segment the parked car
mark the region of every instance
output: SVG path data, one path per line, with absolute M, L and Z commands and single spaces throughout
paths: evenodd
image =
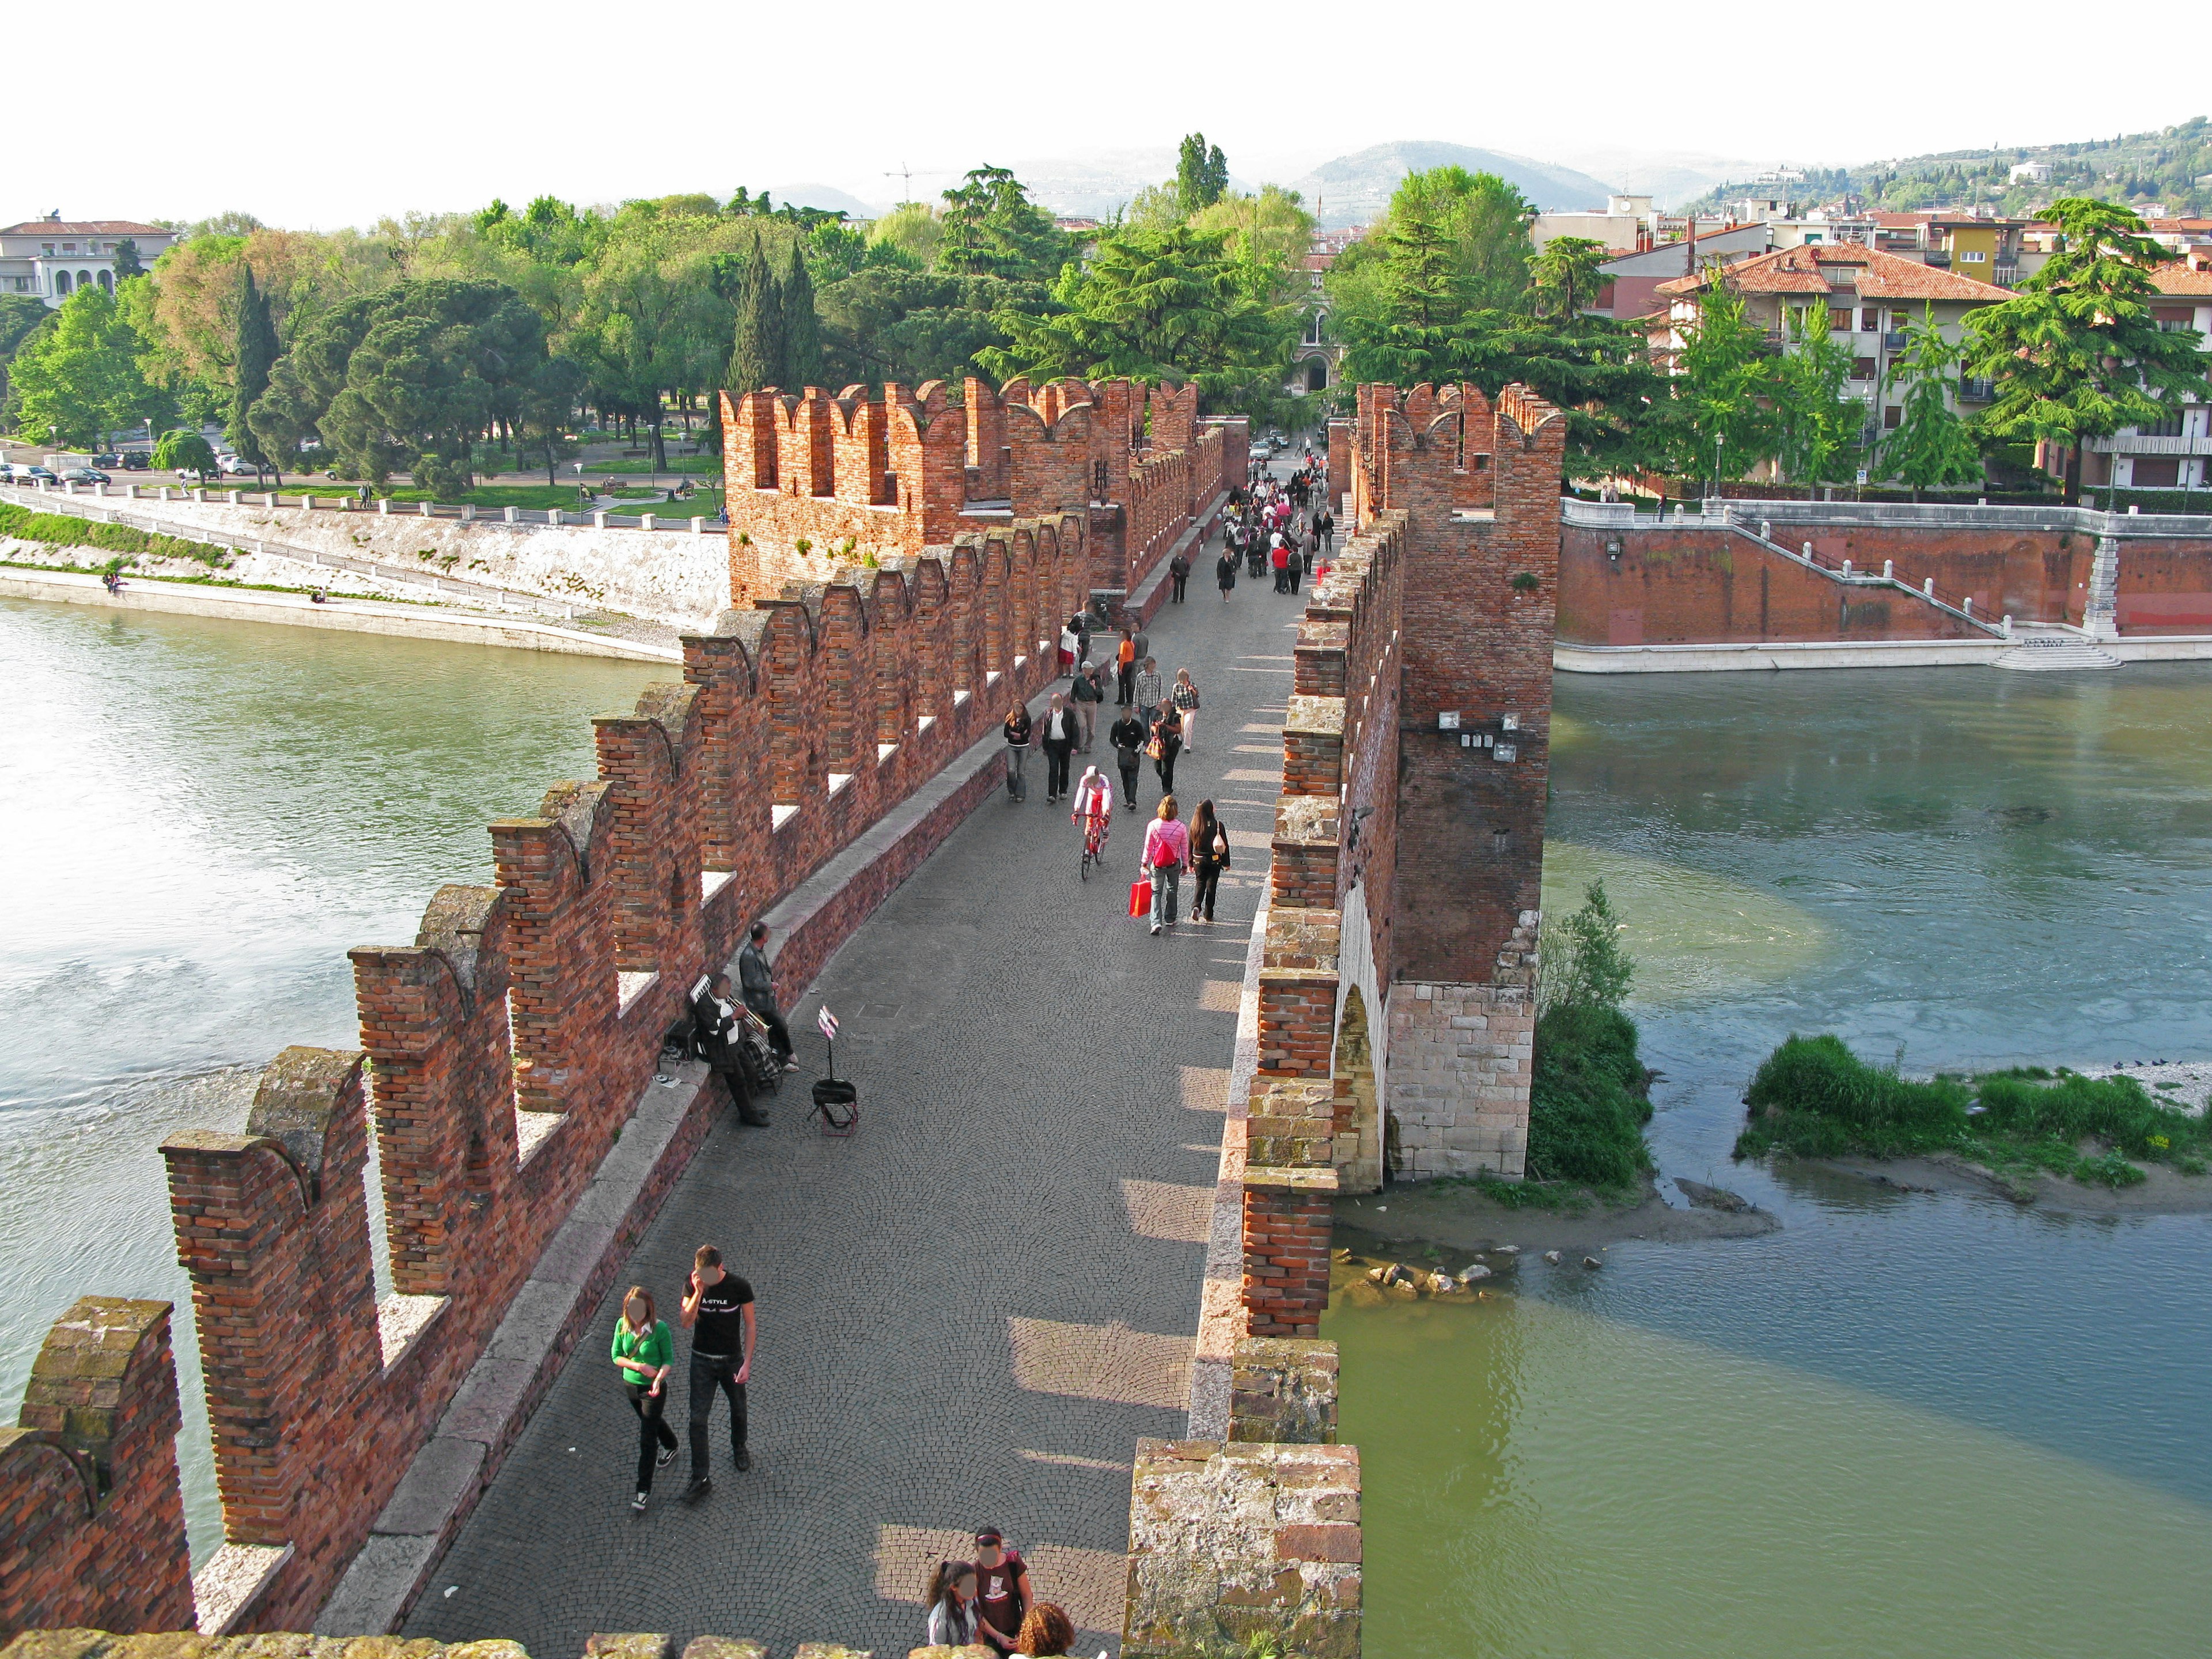
M 216 465 L 218 472 L 226 476 L 250 475 L 255 471 L 254 466 L 233 453 L 217 455 Z
M 149 470 L 151 465 L 151 455 L 145 452 L 134 451 L 126 453 L 122 456 L 120 464 L 123 469 L 128 471 L 142 471 Z
M 27 485 L 42 482 L 52 483 L 58 481 L 55 474 L 45 466 L 15 462 L 8 468 L 10 481 L 20 485 Z
M 89 483 L 106 484 L 111 481 L 107 474 L 92 467 L 87 466 L 65 469 L 59 476 L 62 482 L 74 483 Z
M 121 457 L 116 453 L 103 453 L 92 456 L 90 462 L 91 466 L 97 468 L 118 468 L 122 464 Z

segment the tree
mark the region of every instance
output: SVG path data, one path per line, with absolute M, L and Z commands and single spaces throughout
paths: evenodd
M 1025 188 L 1009 169 L 988 166 L 969 171 L 961 186 L 943 192 L 946 207 L 941 220 L 942 236 L 934 268 L 952 274 L 973 274 L 1041 283 L 1050 283 L 1073 253 L 1073 243 L 1029 198 Z
M 799 246 L 795 240 L 791 249 L 788 270 L 780 288 L 784 353 L 781 384 L 796 390 L 818 384 L 823 377 L 822 338 L 812 283 Z
M 2193 333 L 2162 331 L 2150 307 L 2159 295 L 2149 273 L 2176 256 L 2145 235 L 2142 218 L 2128 209 L 2090 198 L 2069 198 L 2052 204 L 2043 216 L 2059 228 L 2061 247 L 2006 301 L 1972 313 L 1966 319 L 1968 372 L 1996 381 L 1996 400 L 1979 417 L 1983 431 L 2000 439 L 2050 441 L 2068 448 L 2064 500 L 2079 500 L 2081 451 L 2087 440 L 2160 420 L 2185 395 L 2212 398 L 2212 390 Z
M 146 274 L 136 239 L 126 238 L 117 243 L 112 258 L 113 279 L 118 284 Z
M 1066 265 L 1053 293 L 1058 309 L 1042 316 L 1006 308 L 993 318 L 1011 343 L 979 351 L 978 362 L 997 378 L 1125 377 L 1152 382 L 1195 380 L 1208 406 L 1240 408 L 1279 393 L 1297 331 L 1297 314 L 1276 292 L 1265 267 L 1231 255 L 1226 235 L 1178 225 L 1165 230 L 1126 229 L 1103 236 L 1089 264 Z
M 273 365 L 264 390 L 246 411 L 246 419 L 261 452 L 270 456 L 296 456 L 306 441 L 319 436 L 317 424 L 322 409 L 301 379 L 290 357 L 283 357 Z
M 1676 459 L 1693 473 L 1719 480 L 1741 477 L 1773 453 L 1773 418 L 1763 400 L 1767 381 L 1765 334 L 1748 318 L 1743 301 L 1716 264 L 1699 298 L 1698 319 L 1686 330 L 1686 343 L 1678 355 L 1674 399 L 1684 417 L 1688 453 Z
M 163 434 L 155 447 L 151 462 L 155 468 L 180 472 L 196 472 L 205 477 L 216 471 L 215 452 L 200 432 L 187 428 L 175 428 Z
M 1771 438 L 1774 456 L 1784 475 L 1792 482 L 1811 484 L 1843 481 L 1856 471 L 1857 447 L 1867 422 L 1868 404 L 1844 392 L 1853 368 L 1852 354 L 1829 327 L 1826 307 L 1801 307 L 1790 310 L 1787 348 L 1780 356 L 1768 359 L 1765 389 L 1771 414 Z M 1759 458 L 1741 454 L 1734 459 L 1747 463 Z
M 23 340 L 54 315 L 35 295 L 0 294 L 0 410 L 7 406 L 8 387 L 7 366 Z
M 12 396 L 18 428 L 36 441 L 52 441 L 70 447 L 105 447 L 107 434 L 154 417 L 163 401 L 148 384 L 137 364 L 141 343 L 105 289 L 85 284 L 63 302 L 50 324 L 35 330 L 18 348 L 9 367 Z
M 783 301 L 761 238 L 757 230 L 740 280 L 734 343 L 724 385 L 733 396 L 782 384 L 786 358 Z
M 1565 1007 L 1618 1007 L 1625 1001 L 1633 982 L 1634 963 L 1620 941 L 1622 927 L 1600 879 L 1589 884 L 1583 905 L 1566 919 L 1547 941 L 1542 960 L 1541 1000 L 1546 1010 Z
M 1186 216 L 1197 213 L 1219 201 L 1225 191 L 1229 176 L 1224 155 L 1218 144 L 1209 149 L 1202 133 L 1193 132 L 1182 139 L 1176 183 L 1176 194 L 1180 211 Z
M 891 249 L 915 270 L 931 270 L 945 232 L 939 215 L 926 203 L 905 203 L 875 222 L 870 230 L 871 251 Z
M 238 455 L 255 465 L 258 483 L 264 470 L 274 465 L 280 487 L 283 452 L 265 453 L 250 422 L 252 410 L 268 387 L 270 370 L 281 353 L 276 331 L 267 299 L 258 291 L 251 265 L 240 261 L 235 307 L 235 337 L 231 406 L 226 432 Z
M 1884 384 L 1885 392 L 1905 386 L 1899 425 L 1886 434 L 1878 459 L 1885 475 L 1898 477 L 1917 494 L 1920 490 L 1978 483 L 1984 474 L 1979 454 L 1966 424 L 1951 405 L 1957 387 L 1956 369 L 1966 349 L 1965 343 L 1948 340 L 1935 324 L 1929 306 L 1920 321 L 1908 325 L 1905 350 L 1893 357 Z
M 1605 285 L 1601 268 L 1609 253 L 1604 244 L 1589 238 L 1559 237 L 1553 239 L 1535 258 L 1531 268 L 1534 313 L 1540 317 L 1568 319 L 1579 315 Z
M 662 398 L 674 391 L 714 386 L 726 362 L 732 316 L 711 283 L 715 238 L 726 233 L 724 222 L 687 211 L 666 211 L 653 203 L 632 203 L 617 216 L 584 279 L 582 308 L 567 343 L 595 385 L 616 391 L 650 418 L 655 468 L 665 467 Z

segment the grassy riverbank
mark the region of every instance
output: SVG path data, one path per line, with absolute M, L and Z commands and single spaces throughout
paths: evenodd
M 1738 1158 L 1778 1151 L 1808 1158 L 1836 1158 L 1856 1154 L 1890 1158 L 1948 1153 L 2003 1174 L 2048 1174 L 2116 1188 L 2144 1182 L 2143 1164 L 2164 1164 L 2184 1175 L 2204 1176 L 2212 1155 L 2212 1120 L 2160 1103 L 2130 1077 L 2088 1078 L 2071 1072 L 2024 1068 L 1972 1076 L 1941 1075 L 1922 1081 L 1861 1060 L 1834 1036 L 1792 1036 L 1761 1065 L 1745 1098 L 1751 1115 L 1734 1149 Z
M 89 547 L 119 555 L 187 559 L 218 569 L 226 562 L 222 549 L 138 530 L 124 525 L 94 522 L 69 515 L 38 513 L 15 505 L 0 503 L 0 536 L 61 547 Z

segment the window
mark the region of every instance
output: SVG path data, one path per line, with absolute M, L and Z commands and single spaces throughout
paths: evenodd
M 46 242 L 41 244 L 42 253 L 46 256 L 51 257 L 56 253 L 56 244 L 50 242 Z
M 76 250 L 75 242 L 69 242 L 62 245 L 62 251 L 65 253 L 75 253 Z
M 2132 486 L 2137 488 L 2174 488 L 2179 487 L 2180 462 L 2178 458 L 2155 458 L 2138 457 L 2134 459 L 2132 468 Z
M 1857 380 L 1871 380 L 1876 378 L 1876 359 L 1872 356 L 1858 356 L 1854 359 L 1851 378 Z
M 1890 405 L 1884 408 L 1882 424 L 1886 429 L 1897 429 L 1901 426 L 1902 409 L 1900 405 Z
M 1832 331 L 1850 331 L 1851 325 L 1851 313 L 1850 310 L 1840 308 L 1831 308 L 1829 314 L 1829 325 Z
M 1860 325 L 1862 331 L 1880 332 L 1880 308 L 1869 307 L 1863 309 Z
M 1989 255 L 1985 251 L 1978 250 L 1961 250 L 1958 256 L 1960 263 L 1987 263 Z

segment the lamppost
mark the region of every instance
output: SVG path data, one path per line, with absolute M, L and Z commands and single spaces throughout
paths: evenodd
M 1716 499 L 1721 498 L 1723 493 L 1722 483 L 1723 455 L 1725 440 L 1724 432 L 1716 432 L 1716 463 L 1713 477 L 1713 492 Z

